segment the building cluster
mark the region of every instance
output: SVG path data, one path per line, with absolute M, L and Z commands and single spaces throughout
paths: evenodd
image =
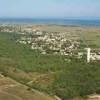
M 0 32 L 15 32 L 23 34 L 21 33 L 25 34 L 26 33 L 31 33 L 35 30 L 32 29 L 32 25 L 27 25 L 29 24 L 25 25 L 27 24 L 0 24 Z
M 72 55 L 74 50 L 77 50 L 79 48 L 80 44 L 80 43 L 79 41 L 68 38 L 68 35 L 70 35 L 65 32 L 64 33 L 58 32 L 46 32 L 35 30 L 37 31 L 33 31 L 35 32 L 29 35 L 25 35 L 25 33 L 18 41 L 19 43 L 28 44 L 32 47 L 30 48 L 34 50 L 38 50 L 43 54 L 55 54 L 68 55 Z
M 94 49 L 96 50 L 91 50 L 90 56 L 90 60 L 95 61 L 100 61 L 100 49 Z

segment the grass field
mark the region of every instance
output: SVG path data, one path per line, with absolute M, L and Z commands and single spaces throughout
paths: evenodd
M 68 98 L 72 98 L 80 96 L 85 96 L 89 94 L 96 93 L 94 92 L 100 93 L 100 62 L 92 62 L 89 64 L 88 65 L 84 59 L 78 60 L 74 58 L 64 57 L 66 56 L 52 55 L 42 55 L 37 51 L 35 51 L 31 50 L 29 46 L 16 43 L 16 39 L 20 37 L 21 36 L 15 33 L 0 33 L 0 70 L 6 77 L 6 75 L 24 84 L 41 91 L 47 93 L 51 95 L 56 95 L 60 97 L 64 100 L 65 100 Z M 97 32 L 97 34 L 93 34 L 94 32 L 93 33 L 85 34 L 86 38 L 89 39 L 89 38 L 92 39 L 98 40 L 95 42 L 97 47 L 97 44 L 99 48 L 100 44 L 98 43 L 99 39 L 96 39 L 97 35 L 98 34 L 99 36 L 99 32 Z M 71 62 L 68 62 L 64 60 L 67 59 L 71 59 Z M 93 45 L 92 43 L 91 41 L 91 45 Z M 91 34 L 93 35 L 88 35 Z

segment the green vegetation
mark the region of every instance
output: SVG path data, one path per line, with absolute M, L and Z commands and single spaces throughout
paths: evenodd
M 71 58 L 58 55 L 42 55 L 37 51 L 32 51 L 28 45 L 20 44 L 16 42 L 17 38 L 19 38 L 20 35 L 19 35 L 15 33 L 0 33 L 0 70 L 5 76 L 7 75 L 18 81 L 30 86 L 30 87 L 35 88 L 41 91 L 43 91 L 52 95 L 56 95 L 60 97 L 64 100 L 66 100 L 66 98 L 72 98 L 80 96 L 85 96 L 88 94 L 94 93 L 97 92 L 97 94 L 100 90 L 100 62 L 93 62 L 89 64 L 88 65 L 84 59 L 79 60 L 74 58 Z M 31 81 L 33 81 L 29 84 L 27 84 Z M 68 59 L 68 61 L 67 61 L 64 59 Z M 72 60 L 69 62 L 70 58 Z

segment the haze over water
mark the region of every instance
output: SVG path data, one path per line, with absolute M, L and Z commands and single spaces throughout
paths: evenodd
M 87 25 L 92 26 L 100 26 L 100 20 L 98 19 L 99 20 L 94 20 L 90 19 L 92 20 L 86 19 L 36 19 L 32 18 L 34 19 L 30 18 L 1 18 L 0 21 L 1 24 L 7 23 L 8 24 L 17 24 L 15 23 L 20 24 L 50 24 L 65 25 L 85 25 L 89 26 Z

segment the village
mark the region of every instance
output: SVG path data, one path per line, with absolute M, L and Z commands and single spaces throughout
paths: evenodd
M 27 44 L 31 45 L 31 49 L 40 50 L 41 53 L 44 54 L 55 54 L 68 55 L 72 55 L 72 51 L 77 50 L 79 46 L 80 43 L 77 41 L 69 39 L 67 37 L 68 33 L 67 35 L 65 31 L 65 33 L 51 33 L 45 32 L 37 31 L 35 32 L 29 36 L 29 35 L 27 36 L 25 35 L 21 37 L 18 41 L 20 43 Z
M 14 24 L 10 25 L 9 25 L 3 24 L 4 25 L 0 25 L 0 31 L 3 32 L 15 32 L 19 34 L 20 34 L 20 38 L 15 42 L 22 44 L 29 45 L 32 50 L 38 50 L 41 54 L 45 55 L 49 54 L 58 55 L 68 56 L 75 57 L 79 59 L 83 58 L 84 55 L 86 55 L 86 58 L 87 62 L 93 61 L 97 61 L 100 60 L 100 49 L 93 48 L 87 47 L 82 48 L 81 45 L 81 40 L 79 36 L 75 33 L 76 34 L 72 34 L 70 31 L 62 32 L 54 32 L 42 31 L 37 28 L 33 28 L 32 25 L 15 25 L 17 24 L 13 25 Z

